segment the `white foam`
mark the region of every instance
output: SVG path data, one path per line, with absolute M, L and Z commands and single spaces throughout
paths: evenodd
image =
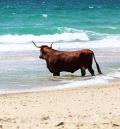
M 9 51 L 21 51 L 32 50 L 36 50 L 36 48 L 32 45 L 34 44 L 28 44 L 30 45 L 26 44 L 0 44 L 0 52 Z
M 47 14 L 43 14 L 41 15 L 45 18 L 47 18 L 48 15 Z
M 93 6 L 89 6 L 90 10 L 91 9 L 95 8 Z
M 114 30 L 118 28 L 114 26 L 111 26 L 107 27 Z
M 112 81 L 117 78 L 119 78 L 120 80 L 120 70 L 119 72 L 120 69 L 116 69 L 118 70 L 116 71 L 115 72 L 104 75 L 102 75 L 91 77 L 91 79 L 86 80 L 82 80 L 78 81 L 74 80 L 68 81 L 70 80 L 66 80 L 66 84 L 61 85 L 54 87 L 47 88 L 46 90 L 49 89 L 50 90 L 61 89 L 68 88 L 72 88 L 84 86 L 92 86 L 96 85 L 107 84 L 111 81 Z
M 113 78 L 120 78 L 120 71 L 116 71 L 116 72 L 110 74 L 109 76 Z
M 69 88 L 73 88 L 85 86 L 92 86 L 96 85 L 107 84 L 111 81 L 115 79 L 116 75 L 119 75 L 117 77 L 120 77 L 119 74 L 120 76 L 120 73 L 114 73 L 113 72 L 114 76 L 108 75 L 103 75 L 92 77 L 91 79 L 78 81 L 75 80 L 71 81 L 66 81 L 66 84 L 55 86 L 57 87 L 51 87 L 44 89 L 41 90 L 53 90 L 60 89 Z
M 62 33 L 85 33 L 85 31 L 76 29 L 75 28 L 65 27 L 58 27 L 57 30 Z

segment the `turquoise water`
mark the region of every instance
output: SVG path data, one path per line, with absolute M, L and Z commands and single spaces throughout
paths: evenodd
M 61 27 L 73 28 L 79 30 L 83 30 L 92 31 L 100 33 L 120 34 L 120 1 L 118 0 L 104 0 L 106 1 L 100 0 L 102 1 L 96 0 L 69 0 L 71 1 L 65 0 L 13 0 L 1 0 L 0 3 L 0 33 L 1 35 L 6 34 L 33 34 L 37 35 L 42 34 L 49 34 L 62 33 Z
M 62 87 L 66 86 L 98 83 L 105 83 L 113 79 L 120 80 L 120 0 L 68 0 L 0 0 L 0 91 L 5 90 L 38 89 L 54 86 L 54 87 L 63 85 Z M 59 50 L 78 50 L 83 48 L 87 48 L 92 49 L 95 53 L 97 59 L 104 74 L 100 77 L 97 73 L 95 65 L 93 65 L 97 76 L 91 77 L 87 71 L 87 75 L 84 79 L 80 77 L 80 71 L 75 72 L 74 74 L 68 73 L 62 73 L 61 77 L 52 77 L 52 75 L 47 69 L 45 61 L 38 58 L 39 54 L 39 50 L 34 47 L 31 41 L 34 41 L 40 45 L 44 44 L 49 46 L 54 41 L 53 48 Z

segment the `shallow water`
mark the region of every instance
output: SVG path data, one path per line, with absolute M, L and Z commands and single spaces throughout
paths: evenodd
M 110 49 L 112 50 L 106 49 L 94 49 L 97 61 L 98 61 L 100 66 L 103 73 L 103 75 L 99 75 L 96 69 L 96 67 L 94 63 L 93 66 L 96 76 L 92 77 L 88 71 L 86 77 L 81 77 L 81 73 L 80 70 L 77 71 L 73 74 L 66 72 L 61 73 L 61 77 L 53 77 L 51 73 L 49 71 L 46 66 L 46 62 L 45 61 L 38 58 L 40 52 L 36 50 L 30 51 L 4 52 L 0 52 L 1 57 L 0 60 L 1 60 L 0 65 L 0 90 L 14 90 L 33 89 L 43 89 L 49 87 L 56 87 L 61 85 L 61 87 L 65 85 L 65 86 L 74 85 L 85 85 L 89 84 L 89 81 L 94 84 L 104 82 L 106 83 L 112 80 L 120 78 L 120 53 L 119 49 Z M 84 82 L 87 81 L 87 83 Z

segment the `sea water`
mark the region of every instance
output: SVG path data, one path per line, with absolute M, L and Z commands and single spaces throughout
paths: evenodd
M 93 0 L 89 1 L 89 0 L 49 0 L 1 0 L 0 3 L 0 91 L 20 90 L 31 89 L 39 89 L 65 87 L 78 86 L 82 85 L 93 84 L 108 83 L 109 81 L 118 80 L 120 79 L 120 0 L 104 0 L 106 1 Z M 38 58 L 40 53 L 38 49 L 34 47 L 31 41 L 35 41 L 39 45 L 46 45 L 50 46 L 51 43 L 54 42 L 53 47 L 55 49 L 65 51 L 79 50 L 85 48 L 91 49 L 95 52 L 96 58 L 101 68 L 103 75 L 98 75 L 95 64 L 93 66 L 96 76 L 92 77 L 88 71 L 86 77 L 81 77 L 81 73 L 80 70 L 72 74 L 71 73 L 63 72 L 60 77 L 53 77 L 49 71 L 46 66 L 46 62 Z

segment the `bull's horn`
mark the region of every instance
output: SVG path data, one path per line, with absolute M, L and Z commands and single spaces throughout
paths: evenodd
M 41 48 L 41 46 L 37 46 L 35 43 L 35 42 L 32 41 L 32 43 L 36 46 L 34 47 Z
M 53 43 L 52 42 L 50 46 L 52 49 L 52 46 L 54 42 Z

